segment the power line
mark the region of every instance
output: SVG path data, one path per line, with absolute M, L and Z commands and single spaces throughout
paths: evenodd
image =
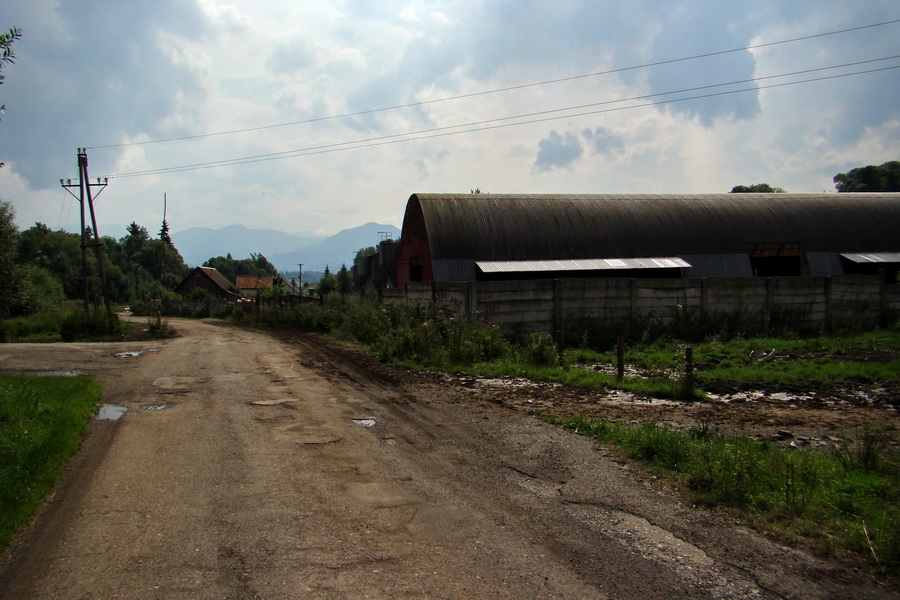
M 542 81 L 529 83 L 435 99 L 321 117 L 317 117 L 285 123 L 260 126 L 233 130 L 138 142 L 94 146 L 90 149 L 104 149 L 155 144 L 179 141 L 184 141 L 271 129 L 360 116 L 401 109 L 411 108 L 469 98 L 589 78 L 678 63 L 797 42 L 858 31 L 900 23 L 900 19 L 887 21 L 783 40 L 752 45 L 731 49 L 660 61 Z
M 140 171 L 121 173 L 110 177 L 123 178 L 198 170 L 298 157 L 441 137 L 585 116 L 686 101 L 802 84 L 898 69 L 900 65 L 891 66 L 800 80 L 690 96 L 576 113 L 569 112 L 582 109 L 699 91 L 830 70 L 900 58 L 900 55 L 832 66 L 696 87 L 581 105 L 439 127 L 423 130 L 329 144 L 285 151 L 230 159 Z M 564 115 L 536 118 L 531 118 L 561 112 L 568 113 Z M 466 127 L 470 128 L 460 131 L 449 131 Z M 513 123 L 498 123 L 502 121 L 518 121 Z

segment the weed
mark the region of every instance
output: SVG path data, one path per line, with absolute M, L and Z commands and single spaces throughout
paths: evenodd
M 896 455 L 888 448 L 880 434 L 871 430 L 861 432 L 852 447 L 865 446 L 865 451 L 823 453 L 782 448 L 744 436 L 719 434 L 706 430 L 699 436 L 695 430 L 685 431 L 667 429 L 655 424 L 630 427 L 602 421 L 590 421 L 580 417 L 565 419 L 545 417 L 546 421 L 568 427 L 581 434 L 620 445 L 630 458 L 651 464 L 685 485 L 696 501 L 704 504 L 726 506 L 743 512 L 751 522 L 764 523 L 769 530 L 781 531 L 785 538 L 799 534 L 817 542 L 823 551 L 852 553 L 884 574 L 896 573 L 900 565 L 900 534 L 898 502 L 900 498 L 900 478 L 896 469 L 884 468 L 896 464 Z

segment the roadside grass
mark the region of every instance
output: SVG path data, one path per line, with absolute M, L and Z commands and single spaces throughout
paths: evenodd
M 0 341 L 9 342 L 41 342 L 106 341 L 122 339 L 133 324 L 121 322 L 115 315 L 110 319 L 103 310 L 86 311 L 82 309 L 70 309 L 59 311 L 49 312 L 3 320 L 0 324 Z
M 648 464 L 657 472 L 676 482 L 698 503 L 711 506 L 722 506 L 739 511 L 747 521 L 767 532 L 791 541 L 801 538 L 812 541 L 821 553 L 851 559 L 865 564 L 884 575 L 895 577 L 900 573 L 900 454 L 888 447 L 886 433 L 876 428 L 863 428 L 828 452 L 786 449 L 745 436 L 724 434 L 702 427 L 686 431 L 667 429 L 654 424 L 626 426 L 613 422 L 588 420 L 582 417 L 562 418 L 546 416 L 545 421 L 569 428 L 580 434 L 619 446 L 629 458 Z
M 4 548 L 21 525 L 29 519 L 58 477 L 66 461 L 79 445 L 84 428 L 101 397 L 101 385 L 89 376 L 61 377 L 22 376 L 0 376 L 0 454 L 0 549 Z

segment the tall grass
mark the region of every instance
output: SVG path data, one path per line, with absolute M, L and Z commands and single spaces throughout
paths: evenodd
M 499 328 L 466 319 L 433 305 L 417 306 L 362 301 L 337 307 L 302 304 L 288 311 L 272 311 L 253 316 L 246 312 L 231 317 L 237 320 L 308 332 L 328 334 L 368 346 L 381 361 L 431 368 L 458 370 L 481 364 L 508 361 L 546 367 L 559 365 L 559 354 L 552 337 L 545 333 L 529 333 L 516 340 L 510 340 L 504 337 Z
M 652 424 L 629 427 L 617 423 L 574 418 L 545 417 L 546 421 L 568 427 L 579 433 L 619 445 L 630 458 L 645 462 L 681 483 L 697 502 L 714 506 L 724 506 L 741 511 L 750 522 L 789 538 L 800 536 L 814 540 L 822 552 L 855 557 L 887 575 L 900 574 L 900 455 L 885 444 L 885 434 L 878 429 L 864 428 L 827 453 L 786 449 L 742 435 L 724 435 L 703 427 L 685 431 L 668 429 Z
M 53 484 L 71 453 L 78 447 L 85 424 L 93 412 L 101 394 L 100 384 L 94 379 L 86 376 L 70 377 L 22 377 L 0 376 L 0 454 L 0 548 L 5 547 L 17 529 L 31 516 Z
M 117 316 L 110 316 L 103 310 L 68 309 L 68 310 L 41 313 L 4 320 L 0 326 L 0 340 L 5 342 L 18 341 L 22 342 L 29 341 L 102 341 L 121 338 L 123 334 L 122 326 Z

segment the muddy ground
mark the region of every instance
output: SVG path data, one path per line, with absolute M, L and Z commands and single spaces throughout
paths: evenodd
M 782 445 L 816 448 L 828 448 L 856 435 L 863 426 L 875 426 L 883 429 L 894 443 L 900 443 L 900 387 L 848 383 L 837 387 L 812 384 L 803 388 L 785 387 L 749 388 L 721 385 L 702 388 L 709 398 L 709 402 L 694 402 L 653 398 L 616 390 L 581 388 L 520 378 L 496 378 L 432 374 L 467 392 L 470 396 L 505 407 L 530 414 L 563 417 L 580 416 L 632 424 L 656 423 L 677 428 L 711 428 L 724 433 L 739 432 Z M 869 360 L 890 361 L 900 356 L 900 350 L 843 354 L 834 360 Z M 583 365 L 583 368 L 615 373 L 615 365 Z M 649 375 L 630 365 L 625 372 L 630 376 Z M 785 354 L 774 360 L 794 360 L 802 356 Z

